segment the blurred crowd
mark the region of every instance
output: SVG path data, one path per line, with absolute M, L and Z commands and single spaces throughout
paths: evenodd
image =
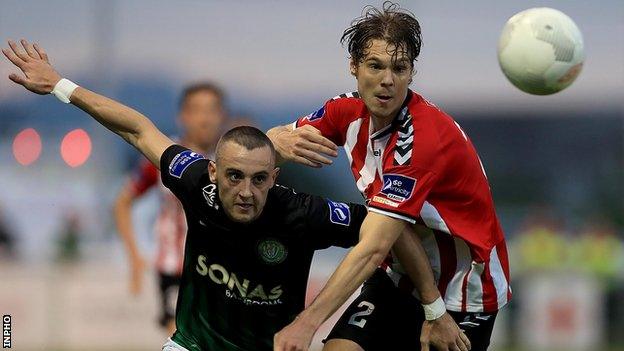
M 588 216 L 571 229 L 563 218 L 556 215 L 554 210 L 546 206 L 539 206 L 527 216 L 521 228 L 510 236 L 509 244 L 513 286 L 519 290 L 511 307 L 512 316 L 518 316 L 524 304 L 532 303 L 534 298 L 530 290 L 537 280 L 552 281 L 556 292 L 563 296 L 576 286 L 566 284 L 572 276 L 582 279 L 593 293 L 591 296 L 597 301 L 597 320 L 590 322 L 597 326 L 602 326 L 601 330 L 602 338 L 610 344 L 624 344 L 624 338 L 621 333 L 624 327 L 624 242 L 614 223 L 599 215 Z M 563 314 L 558 318 L 553 318 L 555 324 L 566 325 L 572 317 L 571 313 Z M 515 322 L 521 318 L 510 318 Z M 564 276 L 568 280 L 557 279 Z M 562 296 L 561 301 L 566 301 Z

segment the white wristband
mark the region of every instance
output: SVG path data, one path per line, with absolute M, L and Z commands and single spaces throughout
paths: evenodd
M 425 315 L 425 319 L 429 321 L 435 320 L 441 317 L 446 311 L 445 304 L 442 297 L 438 297 L 435 301 L 429 304 L 423 304 L 424 311 Z
M 70 98 L 75 89 L 78 88 L 78 85 L 67 79 L 63 78 L 56 85 L 51 93 L 57 97 L 61 101 L 65 103 L 70 103 Z

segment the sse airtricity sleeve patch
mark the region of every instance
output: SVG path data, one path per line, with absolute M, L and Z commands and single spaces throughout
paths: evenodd
M 349 205 L 344 203 L 336 202 L 330 200 L 326 200 L 329 206 L 330 214 L 330 221 L 333 223 L 342 225 L 349 226 L 351 219 L 351 215 Z
M 201 159 L 205 159 L 202 155 L 197 153 L 190 150 L 185 150 L 174 157 L 168 167 L 170 175 L 177 178 L 181 178 L 185 170 L 193 163 Z
M 394 200 L 392 201 L 402 202 L 409 199 L 412 195 L 413 190 L 416 183 L 416 180 L 410 177 L 405 176 L 396 174 L 384 174 L 383 177 L 383 186 L 381 190 L 381 194 L 385 195 L 389 199 Z

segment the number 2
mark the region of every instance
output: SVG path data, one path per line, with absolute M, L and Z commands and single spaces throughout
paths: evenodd
M 363 301 L 358 304 L 358 308 L 365 307 L 367 308 L 365 310 L 354 313 L 349 320 L 349 324 L 350 324 L 363 328 L 367 322 L 365 318 L 361 318 L 358 320 L 356 320 L 357 318 L 366 316 L 370 315 L 373 311 L 375 307 L 372 303 L 365 301 Z

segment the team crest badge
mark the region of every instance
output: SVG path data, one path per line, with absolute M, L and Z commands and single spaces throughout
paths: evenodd
M 286 259 L 288 252 L 287 248 L 280 242 L 274 239 L 266 239 L 259 242 L 258 247 L 257 247 L 260 258 L 266 263 L 270 265 L 275 265 L 281 263 Z

